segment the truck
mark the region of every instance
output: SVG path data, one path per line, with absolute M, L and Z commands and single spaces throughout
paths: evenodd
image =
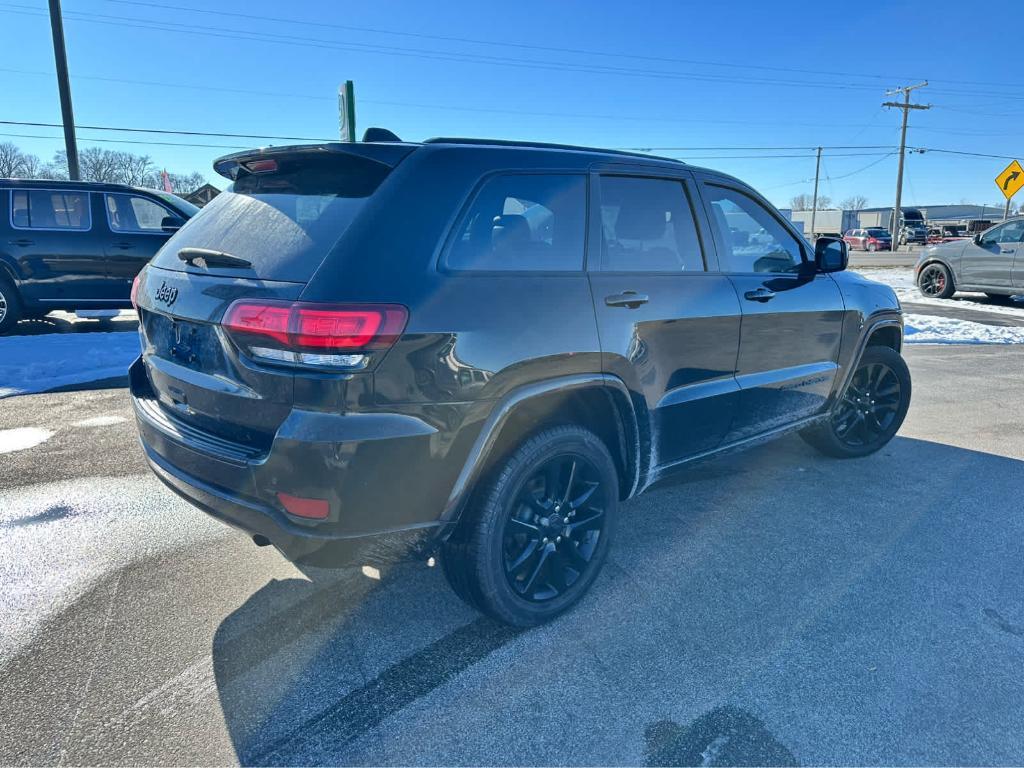
M 856 212 L 842 209 L 821 209 L 814 212 L 808 210 L 792 211 L 789 215 L 790 220 L 811 240 L 821 236 L 842 237 L 845 232 L 858 226 Z
M 894 225 L 892 209 L 861 211 L 857 213 L 855 227 L 866 228 L 881 227 L 898 236 L 898 244 L 904 244 L 911 242 L 924 243 L 928 235 L 927 221 L 924 215 L 919 209 L 909 208 L 902 208 L 901 221 Z

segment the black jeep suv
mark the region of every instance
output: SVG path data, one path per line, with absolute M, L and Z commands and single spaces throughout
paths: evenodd
M 439 553 L 445 574 L 460 596 L 496 618 L 517 625 L 536 625 L 579 600 L 598 574 L 616 530 L 619 503 L 694 460 L 794 430 L 830 456 L 864 456 L 893 438 L 909 406 L 911 382 L 900 353 L 903 321 L 892 290 L 846 272 L 846 244 L 822 238 L 813 249 L 769 203 L 737 179 L 672 160 L 578 147 L 464 139 L 436 139 L 417 144 L 393 141 L 272 148 L 229 155 L 214 166 L 234 183 L 171 238 L 141 275 L 135 291 L 144 351 L 130 371 L 133 399 L 145 452 L 156 475 L 183 497 L 301 564 L 336 566 L 407 553 Z
M 21 318 L 41 316 L 54 310 L 105 309 L 130 308 L 129 295 L 134 278 L 176 229 L 200 209 L 173 194 L 118 184 L 48 180 L 0 179 L 0 335 L 12 329 Z

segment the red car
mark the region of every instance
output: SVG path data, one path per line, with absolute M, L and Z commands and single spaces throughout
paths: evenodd
M 881 228 L 851 229 L 844 235 L 843 240 L 847 243 L 850 250 L 860 249 L 872 252 L 892 249 L 892 236 L 888 230 Z

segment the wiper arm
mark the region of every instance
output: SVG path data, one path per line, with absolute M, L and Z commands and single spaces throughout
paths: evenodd
M 203 248 L 188 247 L 178 250 L 178 258 L 188 264 L 202 268 L 213 267 L 242 268 L 248 268 L 252 266 L 250 261 L 241 258 L 227 253 Z

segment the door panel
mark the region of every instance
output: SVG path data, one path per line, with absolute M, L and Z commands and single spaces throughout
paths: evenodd
M 977 286 L 1010 287 L 1014 285 L 1012 274 L 1020 248 L 1024 246 L 1020 241 L 1024 235 L 1024 220 L 1014 220 L 988 231 L 979 240 L 968 243 L 962 253 L 960 274 L 962 282 L 967 285 Z
M 734 181 L 702 174 L 700 190 L 712 229 L 720 262 L 735 290 L 743 316 L 736 378 L 740 389 L 738 412 L 727 442 L 742 440 L 819 413 L 825 405 L 836 377 L 845 306 L 839 289 L 831 276 L 815 274 L 807 245 L 766 201 Z
M 100 299 L 107 297 L 108 284 L 102 237 L 105 225 L 98 221 L 93 207 L 97 196 L 78 190 L 15 189 L 11 191 L 13 209 L 11 213 L 11 228 L 7 249 L 16 262 L 23 279 L 21 285 L 24 296 L 30 300 L 54 301 Z
M 729 430 L 737 406 L 738 390 L 734 375 L 739 341 L 739 304 L 732 286 L 724 276 L 705 272 L 700 233 L 693 220 L 699 208 L 691 180 L 683 176 L 676 178 L 631 177 L 621 173 L 596 176 L 593 182 L 590 245 L 588 262 L 601 342 L 603 369 L 625 381 L 630 389 L 645 402 L 651 421 L 652 465 L 666 465 L 717 447 Z
M 161 224 L 164 217 L 179 215 L 146 197 L 128 194 L 110 193 L 104 195 L 104 217 L 110 230 L 104 250 L 113 295 L 128 301 L 133 279 L 170 237 L 170 233 L 163 232 Z

